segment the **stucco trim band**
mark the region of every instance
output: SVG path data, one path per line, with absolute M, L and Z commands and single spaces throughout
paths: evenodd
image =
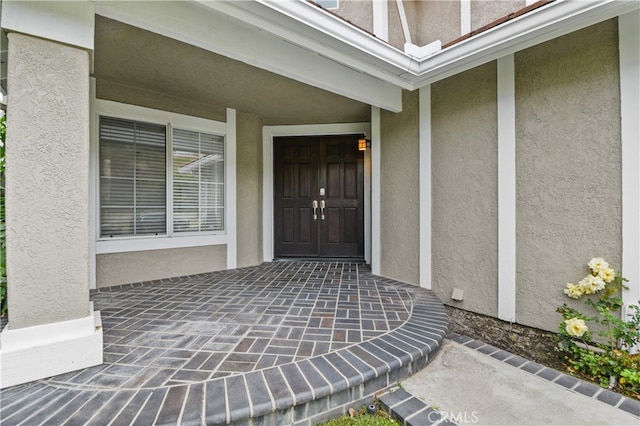
M 515 107 L 515 75 L 514 54 L 498 59 L 497 65 L 498 123 L 498 318 L 511 322 L 516 322 L 516 165 L 516 130 Z
M 432 197 L 431 164 L 432 160 L 431 149 L 432 140 L 431 133 L 431 85 L 419 89 L 419 133 L 420 137 L 419 146 L 419 154 L 420 164 L 419 168 L 420 178 L 420 258 L 419 282 L 421 288 L 432 289 L 432 247 L 431 249 L 432 237 L 431 229 L 432 223 Z
M 24 383 L 102 364 L 103 360 L 103 333 L 100 312 L 94 312 L 92 302 L 90 308 L 90 315 L 84 318 L 11 330 L 9 324 L 0 335 L 0 388 L 5 388 Z
M 638 25 L 640 21 L 640 12 L 636 11 L 619 17 L 620 92 L 621 104 L 622 185 L 622 262 L 623 274 L 629 281 L 626 285 L 630 288 L 622 294 L 625 305 L 637 304 L 640 297 L 640 235 L 640 170 L 638 166 L 640 162 L 640 121 L 638 121 L 638 112 L 640 108 L 640 29 Z
M 388 7 L 388 2 L 374 1 L 372 6 L 373 10 L 373 27 L 374 33 L 376 37 L 388 43 L 389 38 Z
M 380 235 L 381 225 L 381 161 L 381 119 L 380 108 L 373 106 L 371 108 L 371 241 L 371 267 L 373 275 L 380 275 L 381 261 L 381 239 Z

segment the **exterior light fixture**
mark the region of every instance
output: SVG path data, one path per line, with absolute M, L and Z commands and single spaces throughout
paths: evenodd
M 371 148 L 371 141 L 364 136 L 358 139 L 358 150 L 361 151 L 366 151 L 366 150 Z

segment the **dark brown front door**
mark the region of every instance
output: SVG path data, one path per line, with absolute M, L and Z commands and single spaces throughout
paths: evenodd
M 276 257 L 306 256 L 313 257 L 364 257 L 364 155 L 357 148 L 358 135 L 341 135 L 339 136 L 289 137 L 276 138 L 274 142 L 275 252 Z

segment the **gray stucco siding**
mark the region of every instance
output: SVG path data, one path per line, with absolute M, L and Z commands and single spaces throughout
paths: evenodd
M 15 329 L 83 318 L 89 315 L 88 261 L 89 257 L 89 238 L 87 230 L 89 225 L 89 143 L 89 56 L 84 50 L 14 32 L 9 34 L 8 79 L 12 96 L 11 105 L 7 112 L 6 188 L 8 301 L 11 314 L 11 328 Z
M 262 165 L 262 121 L 260 117 L 252 114 L 238 113 L 237 118 L 237 188 L 237 249 L 238 267 L 251 266 L 260 264 L 263 258 L 262 247 L 262 178 L 263 174 Z
M 419 162 L 418 158 L 419 124 L 419 105 L 418 92 L 405 92 L 403 94 L 403 111 L 396 114 L 384 111 L 381 114 L 381 157 L 382 161 L 380 173 L 381 177 L 381 228 L 380 232 L 381 250 L 381 260 L 380 269 L 382 275 L 414 284 L 419 284 Z
M 618 271 L 621 260 L 621 161 L 619 80 L 617 38 L 617 20 L 610 20 L 517 53 L 515 57 L 516 91 L 517 197 L 517 321 L 523 324 L 555 331 L 560 316 L 546 314 L 554 312 L 556 307 L 570 300 L 563 293 L 564 284 L 582 279 L 587 274 L 586 263 L 593 257 L 603 257 Z M 582 301 L 577 301 L 576 306 L 583 307 Z
M 117 285 L 209 272 L 226 269 L 226 246 L 222 245 L 209 246 L 154 250 L 120 253 L 101 254 L 97 256 L 97 287 L 102 288 Z
M 437 295 L 447 304 L 491 316 L 497 315 L 497 149 L 497 134 L 496 63 L 492 62 L 444 80 L 432 85 L 432 285 Z M 464 301 L 454 302 L 450 297 L 454 287 L 464 289 Z

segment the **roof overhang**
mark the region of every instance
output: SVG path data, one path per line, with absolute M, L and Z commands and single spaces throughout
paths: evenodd
M 274 22 L 270 24 L 262 14 L 272 19 L 278 18 L 279 13 L 268 6 L 250 1 L 227 2 L 211 1 L 154 2 L 151 8 L 147 2 L 114 2 L 107 1 L 95 3 L 95 13 L 116 20 L 154 32 L 296 80 L 368 104 L 392 111 L 400 111 L 402 103 L 401 88 L 397 85 L 345 63 L 345 59 L 334 46 L 327 49 L 316 49 L 316 45 L 306 45 L 306 39 L 282 36 L 273 26 L 288 25 L 291 31 L 312 31 L 302 22 L 281 16 L 287 23 Z M 360 52 L 361 57 L 366 58 L 366 52 Z
M 361 102 L 395 112 L 402 110 L 402 89 L 414 90 L 501 57 L 611 18 L 629 13 L 640 8 L 639 0 L 556 0 L 441 50 L 416 49 L 412 55 L 398 49 L 310 2 L 299 0 L 211 1 L 200 0 L 163 2 L 137 1 L 133 2 L 84 0 L 81 10 L 91 7 L 95 13 L 166 36 Z M 48 13 L 68 16 L 70 7 L 77 9 L 77 2 L 46 2 Z M 18 30 L 43 36 L 36 21 L 24 18 Z M 22 13 L 30 2 L 5 1 L 3 6 L 11 5 L 16 17 L 26 16 Z M 3 27 L 8 20 L 3 15 Z M 82 46 L 90 50 L 94 46 Z
M 584 1 L 557 0 L 480 34 L 453 45 L 419 62 L 411 70 L 409 79 L 414 88 L 418 88 L 499 58 L 598 23 L 640 9 L 640 2 L 636 0 L 628 1 L 624 0 Z
M 425 57 L 419 57 L 395 48 L 371 34 L 306 1 L 291 0 L 285 1 L 257 0 L 249 2 L 202 2 L 236 18 L 260 27 L 294 44 L 308 48 L 344 64 L 408 90 L 414 90 L 447 77 L 515 52 L 603 21 L 640 9 L 640 0 L 557 0 L 530 11 L 504 23 Z

